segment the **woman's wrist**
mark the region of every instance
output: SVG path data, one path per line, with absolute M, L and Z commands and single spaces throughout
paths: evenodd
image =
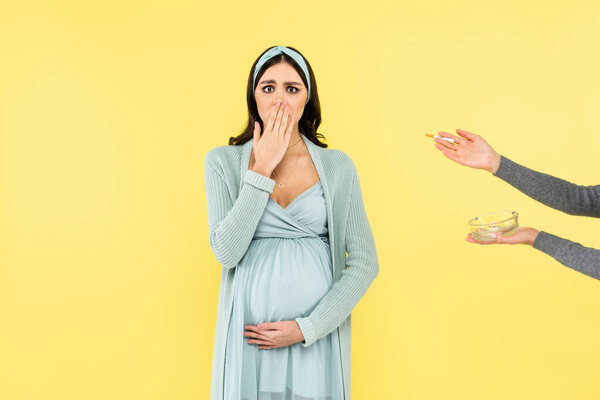
M 297 338 L 296 343 L 300 342 L 304 342 L 305 340 L 304 336 L 300 327 L 297 321 L 293 321 L 296 323 L 297 329 Z
M 490 173 L 495 174 L 497 171 L 499 167 L 501 159 L 500 155 L 494 151 L 493 150 L 492 158 L 489 166 L 487 169 Z
M 252 170 L 260 174 L 269 178 L 271 178 L 272 173 L 272 169 L 258 165 L 255 164 L 252 168 Z
M 533 244 L 537 238 L 539 234 L 539 232 L 538 230 L 533 228 L 528 228 L 530 229 L 528 237 L 528 240 L 526 244 L 533 246 Z

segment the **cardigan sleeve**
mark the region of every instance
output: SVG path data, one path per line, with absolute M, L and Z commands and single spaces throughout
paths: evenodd
M 205 178 L 209 232 L 209 244 L 217 260 L 226 268 L 234 268 L 246 253 L 268 200 L 269 194 L 273 192 L 275 181 L 252 170 L 247 170 L 243 178 L 243 182 L 236 201 L 232 202 L 228 187 L 218 166 L 218 160 L 213 160 L 214 153 L 209 152 L 205 158 Z
M 562 264 L 583 274 L 587 275 L 596 279 L 600 279 L 600 250 L 595 249 L 583 246 L 581 244 L 541 231 L 534 242 L 533 247 L 549 255 Z
M 361 189 L 357 172 L 355 167 L 352 183 L 350 187 L 351 193 L 349 210 L 346 226 L 346 268 L 342 270 L 340 279 L 334 283 L 330 289 L 320 300 L 308 317 L 295 318 L 305 339 L 301 344 L 306 348 L 317 340 L 327 335 L 340 325 L 350 314 L 377 275 L 379 269 L 374 240 L 364 207 Z
M 600 185 L 592 186 L 580 186 L 550 175 L 535 171 L 516 163 L 502 155 L 498 169 L 494 175 L 502 179 L 530 197 L 548 206 L 571 215 L 580 215 L 585 216 L 600 217 Z

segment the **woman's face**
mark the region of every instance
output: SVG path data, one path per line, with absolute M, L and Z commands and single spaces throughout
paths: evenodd
M 269 67 L 264 73 L 257 84 L 254 92 L 259 115 L 265 126 L 273 109 L 277 101 L 285 101 L 289 109 L 294 121 L 294 131 L 298 131 L 298 123 L 303 113 L 308 93 L 307 89 L 297 71 L 289 64 L 285 62 L 280 62 Z

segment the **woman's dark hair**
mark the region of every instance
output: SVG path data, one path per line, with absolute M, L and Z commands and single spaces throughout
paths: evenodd
M 321 113 L 317 87 L 312 69 L 308 61 L 302 56 L 306 63 L 309 73 L 311 96 L 304 108 L 303 114 L 299 122 L 299 132 L 312 142 L 321 147 L 327 148 L 329 146 L 318 139 L 326 137 L 320 133 L 316 133 L 321 121 Z M 264 53 L 271 48 L 268 48 L 257 58 L 252 66 L 248 79 L 246 96 L 248 109 L 248 120 L 246 126 L 238 136 L 229 138 L 229 145 L 241 145 L 253 139 L 254 131 L 254 122 L 258 121 L 261 127 L 261 133 L 264 132 L 264 125 L 259 115 L 256 101 L 254 95 L 253 80 L 254 72 L 257 62 Z M 307 88 L 308 84 L 302 70 L 299 66 L 291 57 L 284 53 L 270 59 L 262 66 L 257 75 L 256 82 L 258 83 L 261 77 L 268 68 L 273 65 L 281 62 L 285 62 L 291 65 L 298 73 L 302 79 Z M 300 52 L 292 47 L 286 46 L 300 54 Z

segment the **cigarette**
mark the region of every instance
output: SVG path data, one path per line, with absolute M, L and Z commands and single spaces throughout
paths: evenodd
M 447 138 L 436 135 L 435 136 L 430 134 L 425 134 L 425 136 L 432 138 L 436 138 L 444 140 L 449 142 L 455 144 L 455 140 L 451 138 Z

